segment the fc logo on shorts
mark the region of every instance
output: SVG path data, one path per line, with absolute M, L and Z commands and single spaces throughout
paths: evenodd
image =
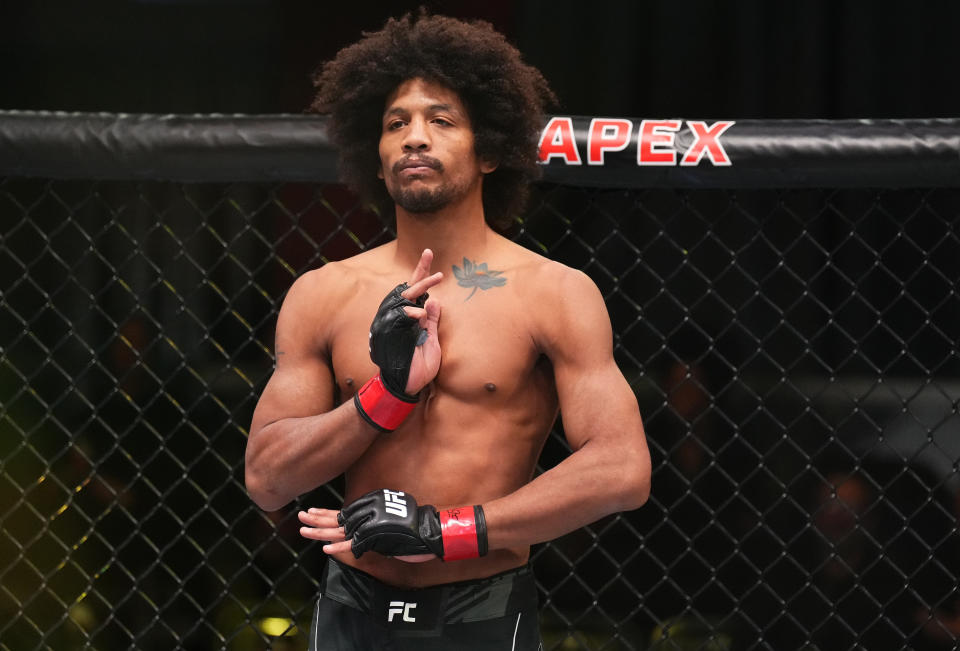
M 384 494 L 385 508 L 388 513 L 401 517 L 407 517 L 407 502 L 403 499 L 404 492 L 400 491 L 392 491 L 384 488 Z
M 417 603 L 412 603 L 400 601 L 390 601 L 388 611 L 388 623 L 393 622 L 393 618 L 397 615 L 402 615 L 402 621 L 412 623 L 416 621 L 415 617 L 411 615 L 411 611 L 417 607 Z

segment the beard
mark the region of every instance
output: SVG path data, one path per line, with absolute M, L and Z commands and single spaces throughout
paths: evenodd
M 422 214 L 435 213 L 445 207 L 459 195 L 458 189 L 447 186 L 443 186 L 433 189 L 417 189 L 403 188 L 391 193 L 393 199 L 395 203 L 409 213 L 414 214 Z
M 398 183 L 391 189 L 388 184 L 387 190 L 395 204 L 411 214 L 429 214 L 438 212 L 454 201 L 466 195 L 470 191 L 469 183 L 464 185 L 444 183 L 434 188 L 415 188 L 403 187 Z M 415 159 L 434 169 L 439 175 L 444 173 L 444 165 L 438 160 L 426 155 L 418 155 Z M 411 159 L 407 158 L 396 163 L 393 168 L 394 175 L 398 177 L 402 169 L 402 163 Z

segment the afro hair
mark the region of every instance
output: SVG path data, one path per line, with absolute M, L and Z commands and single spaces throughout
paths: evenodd
M 502 232 L 512 224 L 526 204 L 529 182 L 539 177 L 537 145 L 546 107 L 557 101 L 539 70 L 523 62 L 519 51 L 485 21 L 467 21 L 423 14 L 388 20 L 381 31 L 364 33 L 362 40 L 346 47 L 321 68 L 313 80 L 318 91 L 309 110 L 329 115 L 329 136 L 339 152 L 340 179 L 363 198 L 392 215 L 393 203 L 377 176 L 382 115 L 388 95 L 404 81 L 418 77 L 454 90 L 464 104 L 473 128 L 477 156 L 496 163 L 498 167 L 484 178 L 483 197 L 485 216 L 490 226 Z

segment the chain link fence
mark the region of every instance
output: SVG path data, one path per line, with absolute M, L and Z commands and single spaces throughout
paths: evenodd
M 957 463 L 960 453 L 958 326 L 960 322 L 960 192 L 956 189 L 600 189 L 541 183 L 513 236 L 526 247 L 589 273 L 604 294 L 613 324 L 617 361 L 638 395 L 654 460 L 652 500 L 639 511 L 617 515 L 534 549 L 532 561 L 540 585 L 544 639 L 548 649 L 954 649 L 958 614 Z M 273 367 L 272 347 L 276 313 L 286 289 L 300 273 L 390 239 L 390 228 L 341 187 L 330 183 L 200 183 L 7 178 L 0 179 L 0 649 L 302 649 L 325 555 L 298 535 L 297 504 L 271 514 L 255 508 L 243 487 L 243 451 L 253 406 Z M 303 505 L 339 506 L 342 487 L 335 482 L 301 498 Z M 559 423 L 542 456 L 541 469 L 559 462 L 568 452 Z

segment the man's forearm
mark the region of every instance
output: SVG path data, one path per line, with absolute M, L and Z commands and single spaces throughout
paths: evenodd
M 335 554 L 351 551 L 357 556 L 364 551 L 376 551 L 389 555 L 419 554 L 427 550 L 447 560 L 474 558 L 491 550 L 523 547 L 557 538 L 612 513 L 637 508 L 648 499 L 650 488 L 650 459 L 642 437 L 620 444 L 587 444 L 554 468 L 509 495 L 483 503 L 418 507 L 415 497 L 397 486 L 373 491 L 344 506 L 341 512 L 315 508 L 298 514 L 302 523 L 301 536 L 326 542 L 324 553 Z M 425 529 L 424 508 L 435 522 Z M 441 547 L 435 550 L 435 543 L 441 539 Z M 420 554 L 416 560 L 428 560 Z
M 650 488 L 650 461 L 646 449 L 629 450 L 608 448 L 594 450 L 587 444 L 562 462 L 511 494 L 483 504 L 490 549 L 525 546 L 557 538 L 612 513 L 639 508 L 648 499 Z
M 263 426 L 251 434 L 247 445 L 245 473 L 247 490 L 256 504 L 265 510 L 276 510 L 300 495 L 335 478 L 361 456 L 379 435 L 378 431 L 362 419 L 352 401 L 348 401 L 335 409 L 315 416 L 282 419 Z

